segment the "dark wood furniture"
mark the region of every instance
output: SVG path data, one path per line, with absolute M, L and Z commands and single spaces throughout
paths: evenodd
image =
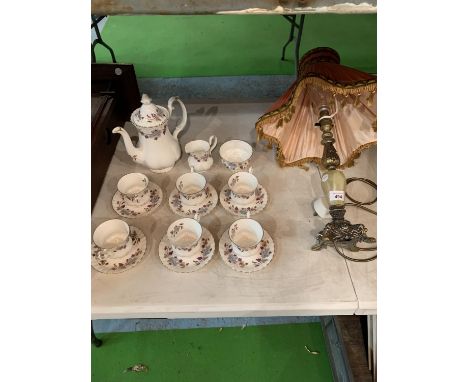
M 91 77 L 92 81 L 91 92 L 91 194 L 91 209 L 93 209 L 115 149 L 119 136 L 111 133 L 114 126 L 122 126 L 129 118 L 132 111 L 140 106 L 140 95 L 133 65 L 125 64 L 91 64 Z
M 321 321 L 330 361 L 335 381 L 352 382 L 373 382 L 374 378 L 370 369 L 369 362 L 366 353 L 369 354 L 368 350 L 365 345 L 364 335 L 367 331 L 367 325 L 364 319 L 361 323 L 360 316 L 352 315 L 345 316 L 341 315 L 339 316 L 327 316 L 321 317 Z

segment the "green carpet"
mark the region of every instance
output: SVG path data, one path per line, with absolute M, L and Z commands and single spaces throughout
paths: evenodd
M 225 328 L 220 331 L 218 328 L 148 331 L 144 332 L 99 334 L 104 343 L 100 348 L 92 347 L 92 382 L 140 381 L 229 382 L 242 382 L 311 381 L 322 382 L 333 381 L 332 373 L 329 363 L 320 323 L 304 324 L 270 325 L 239 328 Z M 140 363 L 148 366 L 148 372 L 122 372 L 126 368 Z M 313 351 L 319 351 L 317 355 L 307 352 L 304 346 Z
M 207 16 L 110 16 L 102 33 L 103 38 L 114 50 L 119 63 L 134 63 L 138 77 L 177 77 L 294 74 L 294 41 L 288 47 L 286 57 L 288 61 L 280 61 L 282 48 L 288 38 L 290 25 L 282 16 L 256 15 L 233 15 L 225 16 L 211 15 Z M 371 73 L 377 73 L 377 18 L 376 14 L 360 15 L 343 15 L 321 14 L 323 15 L 306 15 L 301 46 L 301 54 L 312 48 L 320 46 L 330 46 L 338 51 L 344 64 Z M 99 45 L 96 48 L 97 62 L 111 62 L 109 53 Z

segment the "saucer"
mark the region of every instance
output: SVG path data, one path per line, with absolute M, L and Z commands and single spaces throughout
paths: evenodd
M 204 216 L 210 213 L 214 208 L 217 204 L 218 200 L 218 196 L 216 191 L 214 187 L 210 184 L 208 184 L 206 190 L 207 197 L 201 204 L 193 206 L 189 206 L 185 205 L 181 202 L 180 194 L 176 188 L 172 191 L 169 197 L 169 205 L 171 210 L 176 214 L 180 216 L 187 217 L 193 217 L 197 212 L 200 217 Z
M 144 234 L 140 229 L 130 225 L 130 237 L 132 241 L 132 246 L 128 254 L 119 259 L 113 259 L 99 260 L 96 258 L 99 248 L 92 242 L 92 253 L 91 264 L 93 268 L 100 272 L 112 274 L 120 273 L 132 268 L 142 261 L 146 252 L 146 238 Z
M 244 205 L 235 204 L 231 197 L 231 191 L 227 183 L 223 188 L 220 194 L 220 202 L 224 209 L 237 216 L 245 217 L 249 210 L 251 216 L 256 214 L 260 212 L 264 209 L 267 204 L 268 200 L 268 195 L 264 187 L 259 184 L 255 192 L 256 200 L 250 204 Z
M 204 226 L 202 230 L 200 251 L 189 257 L 178 257 L 176 253 L 173 250 L 166 234 L 162 239 L 159 245 L 159 256 L 163 265 L 170 270 L 177 272 L 186 273 L 197 271 L 206 265 L 211 259 L 215 251 L 215 242 L 213 236 Z
M 120 191 L 116 191 L 112 199 L 112 207 L 120 216 L 128 218 L 136 218 L 136 217 L 148 215 L 156 209 L 161 203 L 163 199 L 163 193 L 160 187 L 156 184 L 149 182 L 148 186 L 149 188 L 150 196 L 149 201 L 145 203 L 140 205 L 133 205 L 129 204 L 123 199 L 123 195 Z
M 236 271 L 247 273 L 258 271 L 266 267 L 271 261 L 274 255 L 274 243 L 268 232 L 264 229 L 264 236 L 259 245 L 259 249 L 256 255 L 245 257 L 240 257 L 234 252 L 232 243 L 229 238 L 228 230 L 226 230 L 219 241 L 219 250 L 222 260 L 231 268 Z

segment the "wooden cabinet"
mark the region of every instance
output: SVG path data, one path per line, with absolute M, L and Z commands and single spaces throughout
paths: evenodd
M 92 84 L 91 95 L 91 172 L 92 176 L 91 187 L 91 208 L 93 209 L 101 188 L 105 176 L 120 136 L 112 134 L 112 129 L 117 125 L 123 126 L 128 119 L 132 111 L 139 106 L 140 95 L 133 65 L 115 64 L 92 64 L 91 69 Z

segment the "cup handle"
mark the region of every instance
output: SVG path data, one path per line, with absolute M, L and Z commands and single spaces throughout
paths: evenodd
M 194 171 L 194 166 L 190 166 L 191 171 L 189 172 L 193 173 Z
M 253 171 L 253 170 L 252 166 L 250 166 L 248 171 L 251 175 Z
M 210 155 L 216 146 L 217 144 L 217 137 L 213 135 L 209 137 L 210 153 Z
M 249 212 L 248 210 L 246 215 L 247 219 L 250 219 L 250 210 Z
M 196 214 L 195 212 L 194 219 L 195 220 L 198 222 L 200 221 L 200 217 L 198 211 Z

